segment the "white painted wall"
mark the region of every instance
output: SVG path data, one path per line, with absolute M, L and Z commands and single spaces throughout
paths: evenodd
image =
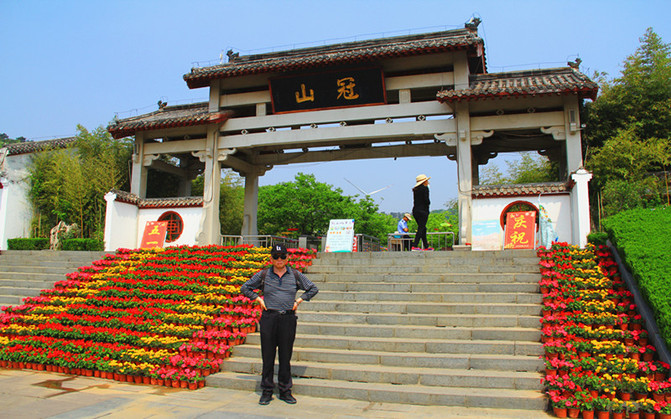
M 138 209 L 136 205 L 118 201 L 114 201 L 117 195 L 111 192 L 105 195 L 107 203 L 105 223 L 105 251 L 113 251 L 119 248 L 126 248 L 133 249 L 139 247 L 135 238 L 137 235 L 137 227 Z
M 29 173 L 28 169 L 31 163 L 30 154 L 19 154 L 21 155 L 6 156 L 2 166 L 2 177 L 0 180 L 4 186 L 0 191 L 0 249 L 7 249 L 7 239 L 18 238 L 26 238 L 30 237 L 30 224 L 33 216 L 32 207 L 28 199 L 29 187 Z
M 473 216 L 472 227 L 472 250 L 503 250 L 503 231 L 500 225 L 501 212 L 510 204 L 517 201 L 526 201 L 536 206 L 543 205 L 547 211 L 556 232 L 559 237 L 559 241 L 573 243 L 571 215 L 571 196 L 567 194 L 556 194 L 558 195 L 523 196 L 484 198 L 473 198 L 472 203 L 472 212 Z M 535 238 L 538 240 L 538 231 Z

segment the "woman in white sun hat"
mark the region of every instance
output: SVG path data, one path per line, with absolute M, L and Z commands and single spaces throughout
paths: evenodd
M 421 250 L 418 246 L 420 239 L 422 242 L 424 250 L 434 250 L 428 247 L 428 243 L 426 235 L 426 224 L 428 220 L 430 203 L 429 194 L 429 178 L 425 174 L 416 175 L 416 183 L 413 189 L 413 205 L 412 214 L 418 226 L 412 249 L 413 250 Z

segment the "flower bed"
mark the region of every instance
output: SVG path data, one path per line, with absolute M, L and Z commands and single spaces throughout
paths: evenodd
M 595 411 L 602 412 L 601 417 L 619 418 L 627 414 L 634 417 L 638 414 L 663 415 L 671 412 L 671 383 L 668 379 L 669 365 L 658 361 L 654 347 L 647 342 L 648 337 L 630 293 L 619 275 L 617 265 L 606 247 L 595 248 L 592 244 L 583 250 L 563 243 L 556 243 L 552 248 L 539 250 L 542 279 L 540 285 L 543 296 L 542 340 L 545 351 L 544 359 L 546 367 L 543 381 L 555 414 L 563 418 L 565 414 L 577 418 L 581 411 L 584 417 Z
M 194 389 L 203 386 L 206 375 L 218 370 L 223 359 L 230 356 L 232 346 L 243 343 L 247 334 L 255 331 L 260 309 L 240 293 L 240 285 L 269 262 L 269 249 L 244 246 L 180 247 L 150 250 L 119 249 L 116 253 L 68 275 L 66 280 L 56 283 L 53 289 L 43 290 L 38 297 L 26 298 L 22 306 L 4 307 L 0 319 L 0 367 L 44 370 L 107 378 L 136 383 L 155 384 Z M 310 265 L 317 253 L 304 249 L 290 249 L 289 265 L 300 270 Z

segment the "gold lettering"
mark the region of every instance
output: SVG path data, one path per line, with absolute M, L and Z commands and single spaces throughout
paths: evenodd
M 313 89 L 309 89 L 309 96 L 306 92 L 306 89 L 305 84 L 301 83 L 301 92 L 295 92 L 296 102 L 297 103 L 302 103 L 307 101 L 311 101 L 314 102 L 314 91 Z
M 157 225 L 155 225 L 151 231 L 151 232 L 147 233 L 150 235 L 155 235 L 160 234 L 159 230 L 159 226 Z
M 359 94 L 355 93 L 354 89 L 356 85 L 354 77 L 346 77 L 341 79 L 337 80 L 338 90 L 338 95 L 337 99 L 340 99 L 342 97 L 347 100 L 353 100 L 358 98 Z
M 511 240 L 513 245 L 518 244 L 528 244 L 528 240 L 525 237 L 525 232 L 513 232 L 511 236 Z
M 526 217 L 523 215 L 516 217 L 514 221 L 514 226 L 513 228 L 517 229 L 523 227 L 521 228 L 526 228 Z

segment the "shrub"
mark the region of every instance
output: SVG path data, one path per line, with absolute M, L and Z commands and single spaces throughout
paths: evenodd
M 606 243 L 608 239 L 608 234 L 605 232 L 591 232 L 587 237 L 588 242 L 593 244 L 598 247 L 600 245 L 605 245 L 608 243 Z
M 104 251 L 104 242 L 99 240 L 83 238 L 78 238 L 76 239 L 67 239 L 63 241 L 62 250 L 85 251 Z
M 50 246 L 49 239 L 45 238 L 15 238 L 13 239 L 8 239 L 7 241 L 9 250 L 42 250 L 49 249 Z
M 661 333 L 667 344 L 671 346 L 671 307 L 668 303 L 671 299 L 671 249 L 671 207 L 659 207 L 651 209 L 638 209 L 622 212 L 605 220 L 603 224 L 611 241 L 616 247 L 637 282 L 642 293 L 648 301 L 654 313 Z

